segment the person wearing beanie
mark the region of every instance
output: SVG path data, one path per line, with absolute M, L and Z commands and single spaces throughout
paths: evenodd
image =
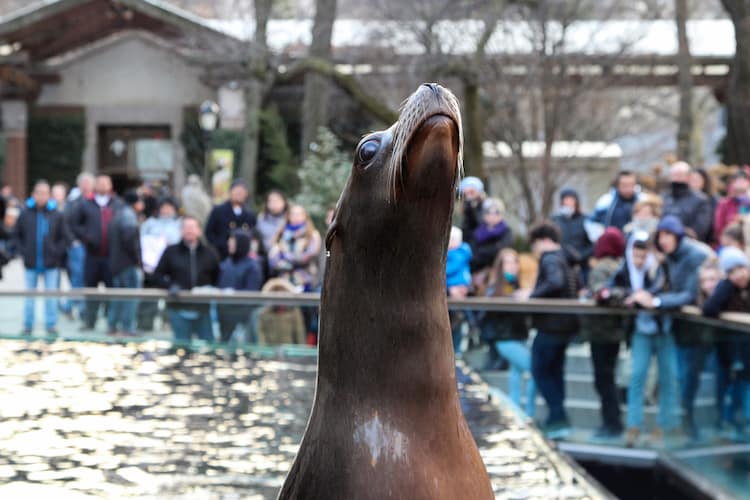
M 578 193 L 570 188 L 561 190 L 560 197 L 560 205 L 557 212 L 552 218 L 553 222 L 560 228 L 562 240 L 561 245 L 569 265 L 573 269 L 577 270 L 579 275 L 579 281 L 581 285 L 587 283 L 589 270 L 589 260 L 592 256 L 594 246 L 588 235 L 585 226 L 587 217 L 581 213 Z
M 141 196 L 134 190 L 127 190 L 122 197 L 126 205 L 114 215 L 108 235 L 108 240 L 110 269 L 112 273 L 112 287 L 117 288 L 138 288 L 142 287 L 140 238 L 139 229 L 139 218 L 144 206 Z M 138 300 L 113 300 L 107 312 L 108 334 L 114 334 L 121 332 L 127 334 L 135 334 L 135 322 Z
M 464 178 L 459 185 L 459 192 L 463 199 L 462 209 L 463 219 L 461 227 L 464 237 L 464 241 L 470 245 L 474 243 L 473 237 L 474 233 L 482 222 L 482 206 L 486 196 L 484 185 L 482 181 L 476 177 L 470 176 Z
M 474 231 L 471 248 L 472 252 L 471 267 L 471 272 L 476 273 L 491 267 L 499 251 L 512 245 L 513 239 L 512 231 L 504 219 L 505 209 L 504 203 L 499 198 L 487 198 L 482 205 L 482 217 L 480 226 Z
M 594 433 L 594 439 L 615 439 L 624 432 L 615 377 L 621 342 L 625 339 L 622 318 L 618 316 L 597 316 L 584 316 L 581 327 L 583 340 L 589 340 L 590 344 L 595 388 L 600 399 L 600 409 L 602 424 Z M 596 243 L 594 250 L 594 258 L 588 278 L 587 287 L 590 294 L 596 297 L 607 287 L 622 264 L 625 247 L 625 241 L 622 232 L 615 227 L 608 227 Z
M 713 292 L 703 304 L 702 311 L 705 316 L 712 317 L 718 317 L 721 312 L 736 312 L 747 313 L 750 309 L 750 260 L 746 254 L 737 248 L 724 248 L 720 254 L 719 263 L 725 275 L 725 279 L 720 281 Z M 723 356 L 717 351 L 720 367 L 725 372 L 724 380 L 728 385 L 731 366 L 737 362 L 743 367 L 736 375 L 734 382 L 746 390 L 750 385 L 750 344 L 745 340 L 736 340 L 736 336 L 732 336 L 725 342 L 725 350 L 732 354 Z M 728 416 L 729 425 L 734 427 L 738 435 L 743 436 L 747 430 L 745 418 L 735 410 L 742 410 L 741 401 L 736 401 Z M 717 349 L 720 347 L 717 341 Z
M 669 290 L 654 294 L 644 290 L 636 291 L 631 297 L 632 302 L 648 309 L 660 311 L 678 310 L 684 306 L 695 304 L 699 287 L 699 270 L 704 261 L 714 254 L 710 248 L 686 237 L 682 222 L 676 215 L 665 215 L 657 226 L 656 247 L 665 256 L 664 263 L 669 282 Z M 703 347 L 697 343 L 686 342 L 677 346 L 679 379 L 681 383 L 681 393 L 684 416 L 683 426 L 687 434 L 693 438 L 698 438 L 698 431 L 693 418 L 694 400 L 697 392 L 702 360 L 699 354 Z M 671 333 L 676 328 L 670 315 L 664 314 L 662 318 L 662 329 Z M 680 339 L 679 333 L 675 338 Z
M 248 209 L 247 204 L 249 193 L 246 182 L 241 179 L 237 179 L 232 182 L 227 201 L 213 208 L 208 218 L 205 229 L 206 238 L 218 251 L 223 260 L 229 255 L 228 248 L 228 239 L 231 233 L 237 230 L 250 231 L 256 226 L 256 215 Z
M 661 195 L 664 201 L 663 214 L 676 216 L 682 223 L 684 231 L 699 241 L 707 243 L 712 239 L 713 213 L 711 209 L 711 201 L 704 193 L 693 191 L 689 185 L 691 166 L 684 162 L 676 162 L 670 168 L 670 190 Z

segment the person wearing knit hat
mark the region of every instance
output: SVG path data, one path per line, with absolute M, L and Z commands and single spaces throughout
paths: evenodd
M 482 221 L 482 206 L 486 197 L 485 188 L 483 182 L 477 177 L 470 176 L 464 178 L 459 185 L 459 192 L 463 198 L 462 209 L 463 220 L 461 226 L 461 230 L 463 231 L 464 241 L 470 245 L 474 245 L 474 233 L 480 225 Z
M 736 267 L 750 267 L 750 260 L 746 254 L 740 249 L 733 247 L 729 247 L 722 250 L 719 255 L 719 262 L 723 272 L 728 276 L 729 276 Z
M 625 332 L 622 326 L 622 319 L 616 316 L 592 316 L 582 318 L 582 338 L 590 341 L 591 357 L 594 373 L 594 385 L 600 399 L 600 409 L 602 424 L 594 433 L 594 439 L 611 439 L 619 437 L 624 431 L 615 377 L 621 342 L 625 339 Z M 587 288 L 595 298 L 606 289 L 621 266 L 625 249 L 625 241 L 622 232 L 613 226 L 606 229 L 595 245 L 594 254 L 595 260 L 588 275 Z

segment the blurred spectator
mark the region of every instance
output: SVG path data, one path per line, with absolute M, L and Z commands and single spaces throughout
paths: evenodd
M 589 260 L 593 253 L 594 246 L 587 233 L 585 226 L 586 217 L 581 213 L 578 193 L 572 189 L 563 189 L 560 194 L 560 207 L 551 220 L 561 229 L 561 246 L 571 269 L 578 270 L 581 285 L 587 282 L 589 267 Z
M 95 179 L 91 173 L 83 172 L 77 176 L 76 186 L 70 192 L 64 210 L 66 224 L 71 240 L 68 246 L 66 267 L 70 283 L 71 289 L 77 289 L 85 286 L 85 275 L 86 247 L 84 243 L 79 237 L 74 226 L 78 223 L 83 206 L 93 195 Z M 72 309 L 77 309 L 79 319 L 84 317 L 85 302 L 81 299 L 75 299 L 71 301 Z
M 304 344 L 306 332 L 303 316 L 300 308 L 278 305 L 263 307 L 259 315 L 257 328 L 260 345 Z M 295 287 L 287 280 L 279 278 L 272 278 L 263 287 L 261 292 L 268 293 L 280 292 L 291 293 L 296 293 Z
M 730 311 L 747 313 L 750 309 L 750 261 L 745 253 L 736 248 L 726 248 L 719 257 L 721 267 L 726 277 L 716 287 L 714 292 L 708 297 L 703 306 L 703 314 L 710 317 L 717 317 L 721 311 Z M 725 412 L 720 407 L 720 418 L 735 428 L 739 436 L 743 435 L 745 430 L 743 427 L 747 424 L 741 415 L 738 419 L 737 413 L 748 406 L 750 394 L 750 343 L 743 339 L 737 340 L 733 339 L 725 343 L 726 352 L 722 353 L 719 345 L 718 355 L 721 369 L 720 381 L 728 383 L 734 368 L 738 368 L 734 378 L 737 386 L 729 412 Z M 716 395 L 719 403 L 723 402 L 724 390 Z
M 644 311 L 640 311 L 636 315 L 631 343 L 631 371 L 627 394 L 627 422 L 626 445 L 632 447 L 638 442 L 643 426 L 643 409 L 647 377 L 652 355 L 656 357 L 659 379 L 659 410 L 652 434 L 655 441 L 662 440 L 664 430 L 672 430 L 676 425 L 677 387 L 676 348 L 671 330 L 659 315 Z M 616 274 L 611 283 L 612 290 L 620 289 L 623 293 L 613 294 L 621 297 L 627 295 L 626 304 L 634 306 L 637 295 L 647 293 L 654 296 L 662 292 L 666 285 L 666 276 L 651 248 L 651 236 L 643 231 L 637 231 L 628 239 L 625 261 Z
M 600 408 L 602 425 L 593 436 L 598 439 L 611 439 L 620 436 L 624 430 L 622 421 L 615 377 L 621 341 L 625 339 L 622 318 L 615 316 L 598 316 L 586 317 L 583 322 L 584 329 L 590 341 L 591 357 L 594 370 L 594 385 L 600 399 Z M 587 285 L 594 297 L 600 297 L 601 292 L 606 289 L 622 264 L 622 259 L 625 252 L 625 240 L 621 230 L 610 226 L 597 241 L 594 251 L 594 260 Z
M 538 330 L 532 346 L 532 371 L 537 388 L 544 398 L 549 411 L 543 430 L 550 439 L 561 439 L 570 434 L 570 427 L 567 414 L 564 408 L 565 390 L 564 374 L 565 352 L 568 344 L 578 330 L 578 322 L 574 315 L 543 314 L 532 316 L 532 326 Z M 539 260 L 539 270 L 536 284 L 530 298 L 576 298 L 576 278 L 567 265 L 567 260 L 560 246 L 560 232 L 556 225 L 547 220 L 531 228 L 529 238 L 532 251 Z
M 712 215 L 710 222 L 711 227 L 707 238 L 706 243 L 712 244 L 719 239 L 715 237 L 714 224 L 714 218 L 719 200 L 714 187 L 714 183 L 711 177 L 705 169 L 698 168 L 691 171 L 688 183 L 691 189 L 695 192 L 703 193 L 709 200 L 710 211 Z
M 210 196 L 206 192 L 200 177 L 192 173 L 188 178 L 186 184 L 181 191 L 182 207 L 185 215 L 189 215 L 195 217 L 200 222 L 201 226 L 205 225 L 208 217 L 212 209 L 212 204 Z
M 461 229 L 453 225 L 450 232 L 446 263 L 446 284 L 448 296 L 452 298 L 462 299 L 468 296 L 471 280 L 471 275 L 469 265 L 472 254 L 470 246 L 463 242 L 463 235 Z M 462 337 L 462 328 L 466 318 L 465 311 L 449 311 L 453 340 L 454 353 L 460 353 L 460 348 Z
M 659 196 L 649 193 L 643 193 L 633 207 L 632 221 L 626 225 L 623 232 L 627 237 L 636 232 L 645 232 L 648 234 L 654 234 L 661 218 L 662 210 L 662 201 Z
M 51 199 L 55 201 L 57 211 L 63 213 L 63 219 L 68 239 L 72 240 L 72 234 L 68 228 L 67 221 L 64 215 L 67 198 L 67 187 L 65 183 L 58 182 L 53 184 L 51 190 Z M 72 319 L 72 301 L 65 298 L 58 298 L 58 309 L 70 319 Z M 70 240 L 66 243 L 66 251 L 63 256 L 63 262 L 66 262 L 67 258 L 67 246 L 70 244 Z M 58 283 L 58 290 L 62 284 Z M 58 273 L 58 276 L 61 277 L 62 273 Z M 69 280 L 70 280 L 69 272 L 68 274 Z
M 473 236 L 471 268 L 471 273 L 486 273 L 492 265 L 499 251 L 512 245 L 513 241 L 512 231 L 504 219 L 505 207 L 503 202 L 496 198 L 487 198 L 482 205 L 482 216 L 481 223 L 474 232 Z M 484 283 L 486 280 L 483 275 L 480 279 Z
M 55 200 L 56 206 L 58 211 L 64 211 L 67 199 L 67 185 L 61 182 L 57 182 L 52 185 L 51 192 L 51 199 Z
M 714 228 L 717 241 L 720 241 L 724 230 L 728 226 L 739 221 L 742 216 L 750 216 L 750 173 L 745 169 L 741 169 L 733 177 L 729 189 L 728 195 L 720 201 L 716 209 L 714 220 Z
M 158 195 L 154 188 L 154 186 L 150 181 L 146 181 L 140 186 L 139 194 L 143 202 L 143 212 L 140 214 L 142 218 L 147 219 L 157 214 L 159 203 Z
M 661 221 L 657 229 L 656 247 L 665 255 L 665 268 L 670 290 L 652 294 L 645 290 L 635 291 L 632 297 L 633 302 L 648 309 L 663 310 L 672 310 L 695 303 L 698 291 L 698 272 L 702 264 L 710 255 L 710 250 L 685 237 L 685 229 L 679 218 L 673 215 L 667 215 Z M 702 364 L 700 359 L 701 345 L 687 344 L 678 346 L 678 365 L 679 379 L 684 382 L 682 388 L 682 404 L 684 412 L 684 427 L 687 433 L 694 437 L 698 435 L 694 420 L 693 405 Z M 662 329 L 672 332 L 672 318 L 668 315 L 662 315 Z
M 40 180 L 33 187 L 32 195 L 18 219 L 14 233 L 15 245 L 24 262 L 26 289 L 36 290 L 39 277 L 43 279 L 45 290 L 59 290 L 59 273 L 64 261 L 65 250 L 68 239 L 62 213 L 57 211 L 55 201 L 50 198 L 50 186 L 46 181 Z M 45 327 L 48 334 L 56 335 L 57 311 L 57 298 L 47 297 L 45 301 Z M 25 300 L 23 334 L 30 335 L 33 327 L 35 302 L 32 297 Z
M 706 243 L 711 240 L 711 229 L 713 222 L 713 213 L 711 209 L 711 200 L 702 192 L 696 192 L 691 189 L 689 183 L 691 171 L 691 166 L 684 162 L 676 162 L 670 168 L 670 190 L 661 195 L 664 201 L 663 212 L 665 216 L 672 215 L 679 219 L 687 234 L 700 241 Z
M 186 215 L 182 220 L 181 241 L 166 248 L 154 272 L 154 279 L 163 288 L 167 289 L 171 298 L 175 298 L 180 291 L 188 291 L 197 287 L 217 285 L 219 270 L 219 257 L 215 250 L 201 240 L 202 231 L 199 219 Z M 169 301 L 168 305 L 170 321 L 176 342 L 188 342 L 195 332 L 202 341 L 214 341 L 210 314 L 210 307 L 209 303 L 179 302 Z
M 275 190 L 271 190 L 266 196 L 266 200 L 263 211 L 259 214 L 257 222 L 257 228 L 261 235 L 265 249 L 270 249 L 276 236 L 285 223 L 288 206 L 288 201 L 282 192 Z
M 228 241 L 229 256 L 221 263 L 218 281 L 218 287 L 224 290 L 247 291 L 259 291 L 263 283 L 263 277 L 260 262 L 250 256 L 251 236 L 248 231 L 235 231 Z M 250 317 L 251 309 L 244 305 L 218 303 L 217 311 L 222 342 L 228 342 L 237 326 L 241 324 L 245 327 Z
M 11 234 L 15 226 L 18 218 L 21 212 L 19 208 L 14 206 L 10 206 L 5 209 L 5 213 L 3 219 L 3 228 L 6 234 Z
M 633 206 L 639 197 L 636 175 L 632 172 L 624 170 L 617 174 L 610 191 L 602 196 L 597 200 L 593 214 L 591 216 L 591 220 L 602 225 L 602 232 L 606 227 L 613 226 L 621 230 L 629 223 L 631 219 Z
M 305 208 L 297 204 L 291 204 L 289 209 L 284 227 L 277 234 L 269 253 L 269 263 L 271 271 L 276 276 L 287 279 L 301 290 L 308 291 L 314 287 L 318 279 L 318 263 L 317 258 L 321 245 L 321 238 Z
M 488 311 L 480 319 L 482 338 L 489 343 L 490 350 L 507 361 L 510 367 L 509 386 L 509 397 L 520 408 L 524 408 L 527 415 L 533 417 L 535 413 L 536 387 L 531 372 L 531 354 L 528 344 L 528 327 L 525 314 L 520 313 Z M 500 251 L 489 275 L 485 294 L 490 297 L 514 297 L 519 294 L 521 271 L 519 255 L 515 250 L 507 248 Z M 529 377 L 526 383 L 526 405 L 522 407 L 521 400 L 522 387 L 525 375 Z
M 463 222 L 461 228 L 463 232 L 465 242 L 472 246 L 474 243 L 474 233 L 482 221 L 483 202 L 485 201 L 486 196 L 483 182 L 477 177 L 470 176 L 463 178 L 459 186 L 459 191 L 463 198 L 462 210 L 463 218 Z
M 6 206 L 8 207 L 12 206 L 21 208 L 21 203 L 19 199 L 14 195 L 12 186 L 8 184 L 4 184 L 0 190 L 0 196 L 6 202 Z
M 228 239 L 231 233 L 236 230 L 251 231 L 256 225 L 256 216 L 247 207 L 248 191 L 247 186 L 243 180 L 237 178 L 231 185 L 228 200 L 222 204 L 214 207 L 209 216 L 205 232 L 207 241 L 212 244 L 219 253 L 220 257 L 224 260 L 228 255 Z
M 84 199 L 78 210 L 74 213 L 75 219 L 71 221 L 71 228 L 76 238 L 85 244 L 86 249 L 85 268 L 85 283 L 87 287 L 96 288 L 100 282 L 108 287 L 112 287 L 112 276 L 110 262 L 109 234 L 113 218 L 122 207 L 121 201 L 113 194 L 111 177 L 104 175 L 98 175 L 95 181 L 94 192 Z M 100 302 L 94 299 L 88 299 L 85 304 L 84 329 L 94 329 L 98 313 Z
M 144 274 L 143 283 L 145 288 L 158 288 L 159 284 L 155 279 L 153 273 L 165 249 L 170 245 L 178 243 L 181 238 L 181 222 L 178 216 L 178 206 L 174 198 L 166 197 L 160 200 L 156 214 L 144 221 L 140 229 L 140 239 L 141 261 Z M 137 329 L 142 332 L 147 332 L 153 330 L 154 320 L 158 313 L 158 303 L 154 300 L 144 300 L 139 302 L 137 316 Z
M 110 268 L 112 275 L 112 287 L 117 288 L 126 288 L 133 289 L 142 287 L 140 239 L 139 230 L 139 216 L 143 209 L 143 201 L 135 190 L 129 190 L 123 196 L 124 206 L 114 215 L 108 235 L 108 244 L 110 251 Z M 136 314 L 138 301 L 134 299 L 112 301 L 109 306 L 108 315 L 108 334 L 122 333 L 131 335 L 136 333 Z
M 727 247 L 733 247 L 745 252 L 747 248 L 747 243 L 745 239 L 745 233 L 742 222 L 737 222 L 726 226 L 720 237 L 719 243 L 722 250 Z

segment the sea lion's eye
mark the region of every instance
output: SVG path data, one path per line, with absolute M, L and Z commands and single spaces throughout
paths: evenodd
M 377 153 L 379 149 L 380 145 L 380 141 L 372 139 L 367 141 L 361 145 L 357 154 L 358 161 L 363 164 L 371 161 Z

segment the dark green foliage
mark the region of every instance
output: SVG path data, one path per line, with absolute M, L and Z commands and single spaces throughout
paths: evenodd
M 299 191 L 299 179 L 297 173 L 299 163 L 290 146 L 285 123 L 276 106 L 273 105 L 261 112 L 260 118 L 261 128 L 261 167 L 259 175 L 263 193 L 273 189 L 280 190 L 288 196 L 293 196 Z
M 27 187 L 30 188 L 37 179 L 45 179 L 51 182 L 63 181 L 71 185 L 75 185 L 75 179 L 81 170 L 82 159 L 85 143 L 85 120 L 82 114 L 74 113 L 63 115 L 36 115 L 32 113 L 29 119 L 27 131 L 28 164 L 27 175 Z

